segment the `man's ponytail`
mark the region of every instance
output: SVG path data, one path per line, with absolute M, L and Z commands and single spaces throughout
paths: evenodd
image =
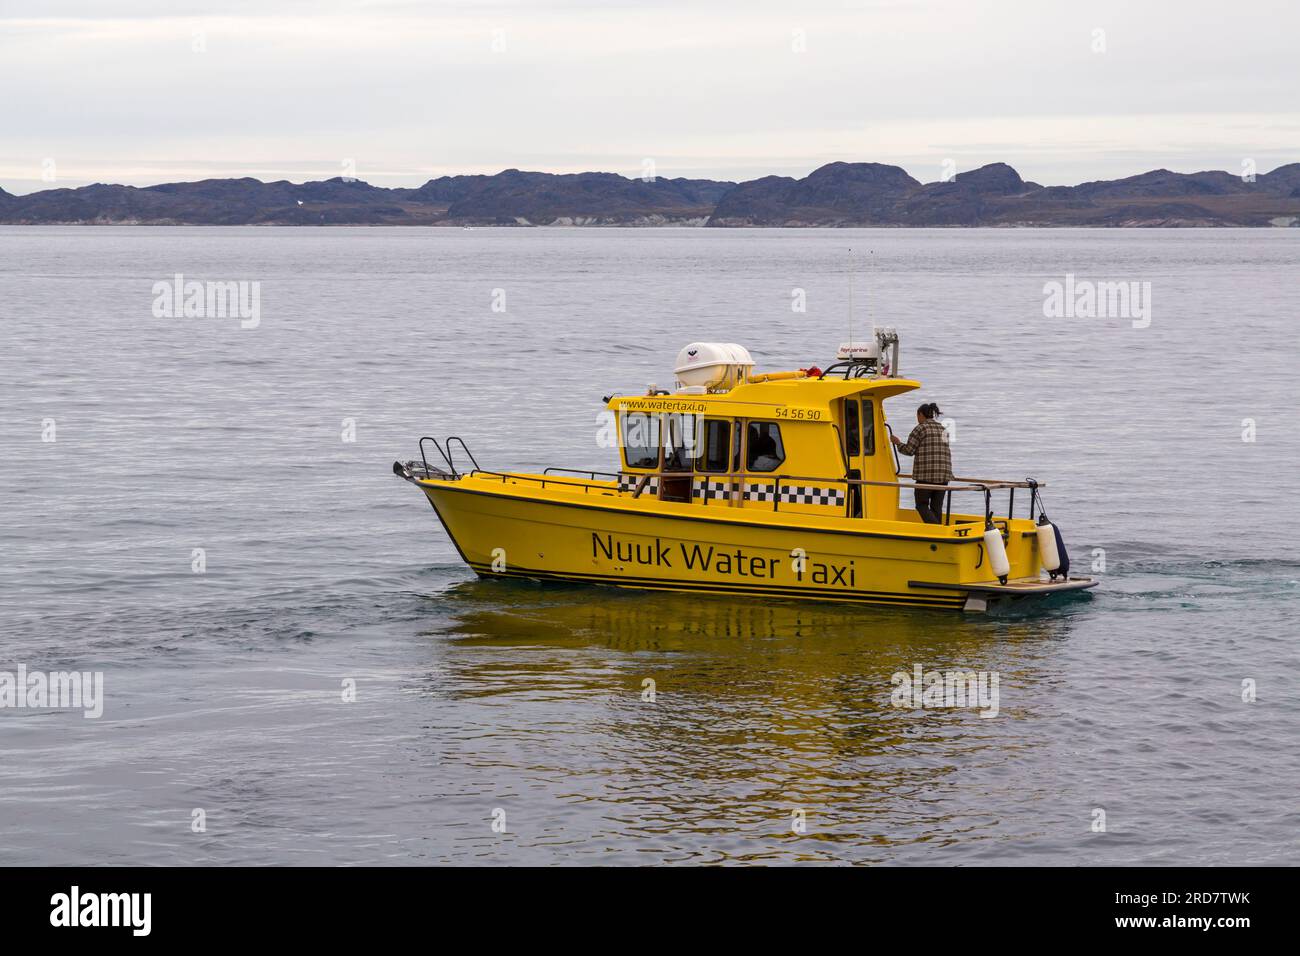
M 921 415 L 927 419 L 932 419 L 941 413 L 937 403 L 932 402 L 921 405 L 918 410 Z

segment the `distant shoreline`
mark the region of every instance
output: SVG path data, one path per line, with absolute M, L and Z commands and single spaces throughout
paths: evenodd
M 801 179 L 773 175 L 742 183 L 668 178 L 631 179 L 611 173 L 554 174 L 506 170 L 498 174 L 440 177 L 414 189 L 376 187 L 357 179 L 340 178 L 299 184 L 239 178 L 140 187 L 100 184 L 74 188 L 54 188 L 16 197 L 0 189 L 0 225 L 304 226 L 374 226 L 628 228 L 688 227 L 693 228 L 933 228 L 988 227 L 1009 228 L 1300 227 L 1300 162 L 1247 177 L 1218 171 L 1183 174 L 1160 169 L 1124 179 L 1049 187 L 1025 181 L 1007 164 L 995 163 L 933 183 L 920 183 L 901 168 L 880 163 L 830 163 Z
M 269 230 L 369 228 L 378 229 L 427 229 L 450 232 L 488 230 L 519 231 L 551 230 L 560 231 L 646 231 L 676 229 L 692 231 L 705 230 L 705 226 L 674 222 L 652 225 L 616 223 L 575 226 L 549 223 L 460 225 L 432 223 L 294 223 L 263 222 L 227 224 L 223 223 L 128 221 L 12 222 L 0 219 L 0 226 L 36 229 L 49 228 L 139 228 L 264 229 Z M 805 231 L 870 229 L 908 231 L 938 230 L 954 232 L 988 230 L 1006 231 L 1047 230 L 1133 231 L 1210 229 L 1215 230 L 1247 229 L 1254 231 L 1277 229 L 1300 228 L 1300 219 L 1287 225 L 1277 224 L 1245 225 L 1237 223 L 1131 224 L 1069 224 L 1063 223 L 943 225 L 857 224 L 823 225 L 750 225 L 724 227 L 728 231 L 758 231 L 784 229 Z

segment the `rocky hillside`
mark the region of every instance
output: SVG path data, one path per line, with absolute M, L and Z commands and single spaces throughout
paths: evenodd
M 1278 225 L 1300 223 L 1300 163 L 1284 166 L 1249 183 L 1226 172 L 1178 173 L 1159 170 L 1120 180 L 1087 183 L 1072 187 L 1045 187 L 1024 180 L 1008 164 L 996 163 L 956 175 L 952 181 L 920 184 L 896 166 L 836 163 L 820 168 L 804 179 L 769 177 L 738 185 L 722 198 L 709 221 L 709 226 L 1097 226 Z
M 0 189 L 0 224 L 399 225 L 639 225 L 686 224 L 719 227 L 788 226 L 1071 226 L 1300 225 L 1300 163 L 1283 166 L 1250 182 L 1223 171 L 1183 174 L 1160 169 L 1124 179 L 1047 187 L 1023 180 L 1011 166 L 999 163 L 960 173 L 950 182 L 921 183 L 896 165 L 839 162 L 826 165 L 801 178 L 770 176 L 743 183 L 682 179 L 637 180 L 610 173 L 550 174 L 509 169 L 497 174 L 441 177 L 414 189 L 390 189 L 342 178 L 299 184 L 242 178 L 138 187 L 99 184 L 78 188 L 57 188 L 17 197 Z
M 562 175 L 507 170 L 494 176 L 441 177 L 415 189 L 388 189 L 342 178 L 299 184 L 282 181 L 266 183 L 250 178 L 164 184 L 142 188 L 100 184 L 73 189 L 51 189 L 20 197 L 0 196 L 0 223 L 255 224 L 304 225 L 314 224 L 519 225 L 563 223 L 568 224 L 629 225 L 681 222 L 703 223 L 734 183 L 660 178 L 649 182 L 606 173 Z

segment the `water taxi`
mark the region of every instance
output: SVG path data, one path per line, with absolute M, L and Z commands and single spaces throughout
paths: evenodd
M 893 329 L 876 329 L 871 340 L 844 344 L 829 367 L 758 373 L 746 348 L 728 343 L 691 343 L 677 356 L 675 389 L 605 398 L 619 469 L 611 473 L 551 467 L 540 473 L 483 470 L 460 437 L 419 439 L 420 459 L 394 463 L 394 472 L 424 493 L 463 560 L 481 577 L 512 577 L 659 590 L 985 611 L 991 603 L 1018 601 L 1095 587 L 1093 578 L 1073 577 L 1059 530 L 1043 512 L 1039 481 L 956 478 L 944 486 L 917 484 L 905 470 L 891 442 L 885 402 L 921 385 L 898 374 L 899 337 Z M 916 488 L 946 491 L 941 524 L 925 523 L 899 496 Z

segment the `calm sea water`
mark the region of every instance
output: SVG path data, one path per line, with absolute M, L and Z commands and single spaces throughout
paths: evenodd
M 587 864 L 810 862 L 938 864 L 1296 863 L 1298 857 L 1300 538 L 1295 321 L 1300 308 L 1300 231 L 847 231 L 24 228 L 0 227 L 0 473 L 4 485 L 0 669 L 102 671 L 107 699 L 100 720 L 61 710 L 0 709 L 0 863 Z M 927 388 L 894 401 L 893 420 L 908 422 L 918 401 L 936 400 L 955 422 L 958 473 L 1039 478 L 1078 566 L 1106 561 L 1096 596 L 993 617 L 479 582 L 461 565 L 424 499 L 389 470 L 425 434 L 461 434 L 485 467 L 610 466 L 595 437 L 601 395 L 669 383 L 676 350 L 695 339 L 745 342 L 766 369 L 826 363 L 848 333 L 847 249 L 863 262 L 855 289 L 857 325 L 893 324 L 903 335 L 902 370 Z M 890 675 L 914 667 L 997 671 L 1001 714 L 892 708 Z M 152 285 L 180 273 L 188 279 L 260 282 L 260 326 L 242 330 L 237 319 L 154 317 Z M 1151 282 L 1152 320 L 1044 318 L 1044 283 L 1068 274 L 1087 280 Z

